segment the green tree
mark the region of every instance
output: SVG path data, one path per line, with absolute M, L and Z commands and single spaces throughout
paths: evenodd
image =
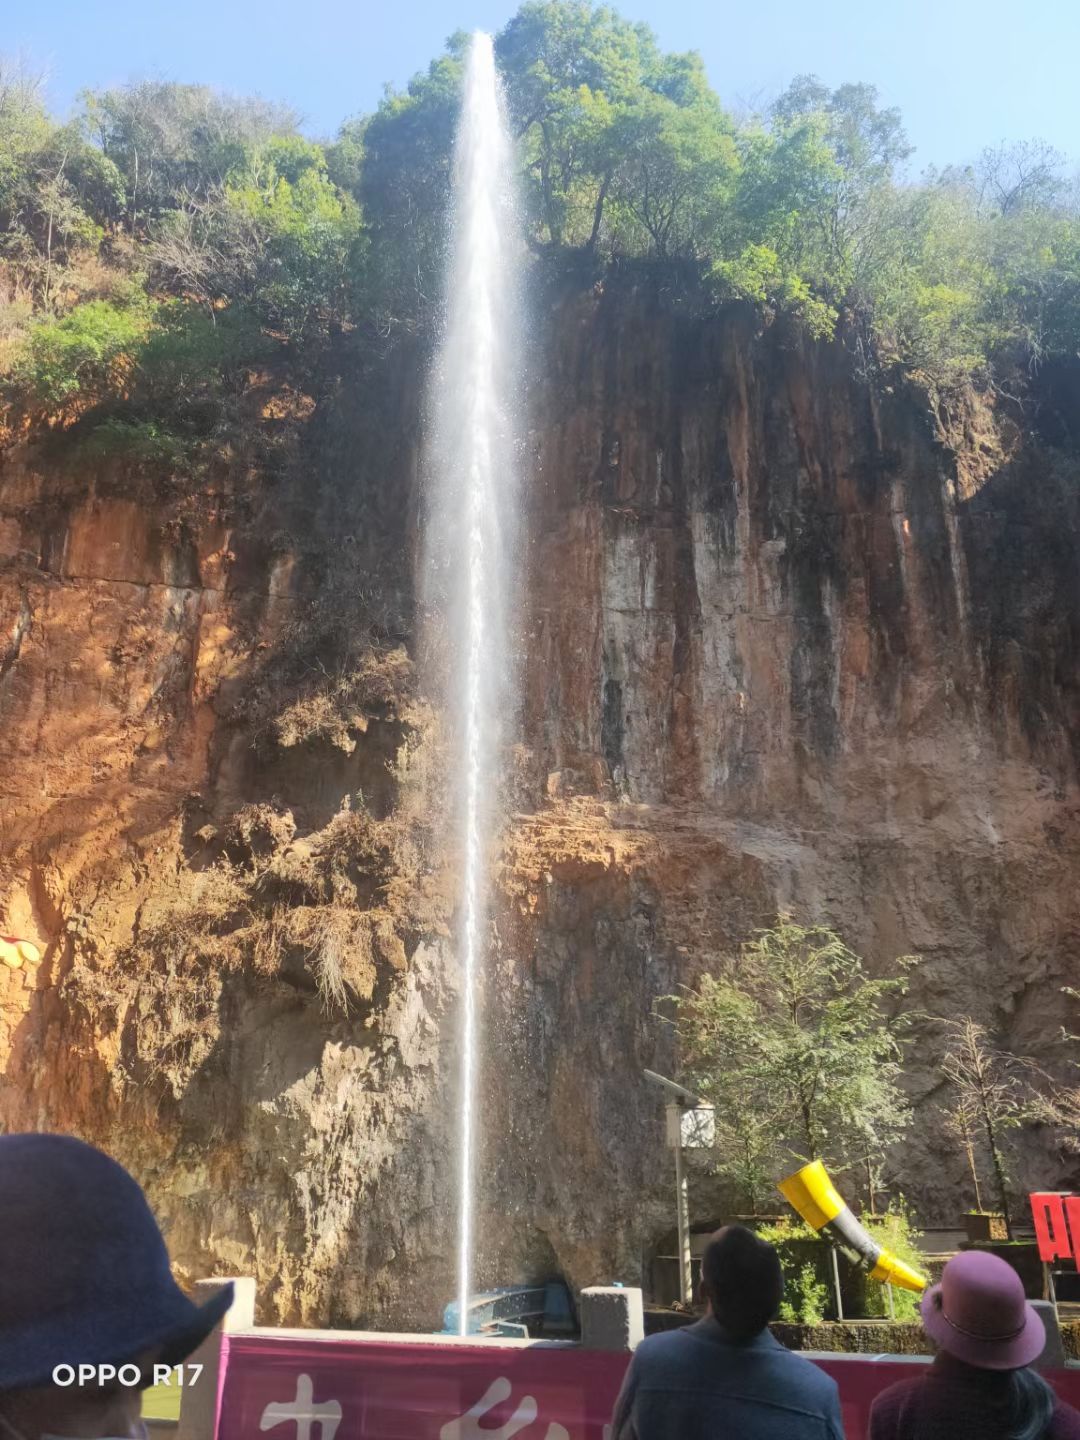
M 605 206 L 619 160 L 618 130 L 626 109 L 642 86 L 642 66 L 657 58 L 655 42 L 647 27 L 632 25 L 606 7 L 595 7 L 586 0 L 528 0 L 497 37 L 497 56 L 505 80 L 512 122 L 523 152 L 526 211 L 537 243 L 595 246 L 601 231 Z
M 1075 353 L 1080 343 L 1080 187 L 1066 178 L 1062 158 L 1042 142 L 1032 141 L 985 151 L 976 165 L 929 175 L 913 201 L 924 217 L 919 254 L 897 291 L 895 310 L 915 316 L 916 324 L 899 327 L 900 353 L 932 367 L 955 350 L 964 369 L 1016 363 L 1024 370 L 1035 368 L 1050 354 Z M 920 328 L 920 309 L 925 310 L 927 323 Z
M 36 78 L 0 60 L 0 256 L 13 266 L 20 281 L 47 310 L 52 307 L 58 275 L 79 251 L 96 251 L 106 225 L 118 216 L 123 199 L 122 179 L 110 162 L 87 142 L 78 125 L 55 126 L 47 117 Z
M 352 125 L 340 138 L 363 148 L 363 164 L 360 171 L 359 198 L 366 224 L 369 246 L 369 287 L 375 319 L 384 330 L 398 323 L 415 324 L 430 313 L 442 288 L 450 190 L 452 142 L 461 100 L 463 37 L 454 37 L 449 54 L 433 62 L 425 74 L 413 78 L 405 93 L 387 93 L 376 112 L 363 126 Z
M 583 0 L 529 0 L 498 36 L 498 56 L 505 78 L 513 122 L 523 149 L 526 206 L 536 244 L 596 250 L 607 233 L 607 249 L 662 256 L 703 253 L 719 224 L 737 163 L 732 125 L 708 85 L 698 55 L 663 55 L 650 28 L 627 22 L 606 6 L 594 6 Z
M 615 175 L 613 199 L 634 216 L 647 236 L 646 248 L 656 256 L 697 256 L 722 247 L 727 213 L 732 200 L 739 162 L 732 126 L 707 83 L 699 56 L 674 56 L 658 64 L 652 78 L 658 89 L 644 87 L 624 116 L 618 130 L 621 156 Z
M 1014 344 L 1028 364 L 1036 367 L 1052 354 L 1077 354 L 1080 350 L 1080 216 L 1066 212 L 1033 208 L 1002 217 L 992 224 L 989 269 L 992 278 L 985 291 L 984 311 L 987 349 L 998 350 Z
M 840 1169 L 884 1152 L 909 1124 L 909 1107 L 899 1087 L 902 1023 L 893 1010 L 905 990 L 909 956 L 895 962 L 900 973 L 887 978 L 871 978 L 860 958 L 829 928 L 802 925 L 782 914 L 771 928 L 759 932 L 674 1001 L 683 1062 L 690 1083 L 717 1107 L 720 1166 L 742 1185 L 747 1201 L 756 1200 L 760 1179 L 797 1160 L 820 1158 Z
M 355 200 L 339 191 L 328 177 L 325 155 L 320 146 L 294 137 L 276 139 L 254 152 L 244 171 L 231 178 L 225 190 L 225 205 L 246 222 L 254 242 L 249 252 L 253 260 L 249 277 L 251 297 L 269 326 L 278 329 L 288 340 L 303 342 L 325 334 L 348 313 L 350 269 L 357 264 L 361 217 Z
M 218 418 L 223 395 L 241 389 L 247 371 L 271 354 L 274 348 L 251 311 L 240 304 L 215 313 L 192 301 L 170 300 L 157 305 L 153 324 L 142 336 L 129 394 L 134 409 L 150 416 L 178 417 L 211 423 Z
M 1017 395 L 1046 359 L 1080 354 L 1080 189 L 1063 158 L 1039 140 L 985 150 L 975 163 L 908 181 L 903 168 L 910 152 L 899 116 L 865 83 L 830 88 L 800 76 L 765 115 L 736 124 L 709 86 L 698 55 L 664 53 L 651 30 L 589 0 L 526 0 L 496 39 L 497 56 L 519 149 L 525 230 L 535 251 L 584 254 L 590 269 L 625 258 L 690 261 L 710 278 L 701 298 L 750 300 L 768 319 L 785 312 L 815 337 L 836 337 L 857 350 L 863 374 L 900 362 L 938 388 L 972 376 Z M 149 353 L 174 351 L 178 366 L 191 346 L 220 353 L 203 389 L 184 371 L 183 409 L 242 384 L 237 344 L 283 343 L 314 373 L 331 337 L 348 329 L 355 345 L 379 345 L 396 326 L 423 327 L 438 313 L 443 283 L 453 138 L 460 104 L 465 36 L 458 34 L 403 93 L 388 92 L 374 114 L 349 121 L 326 147 L 299 137 L 292 112 L 261 100 L 232 97 L 199 85 L 148 82 L 87 94 L 78 120 L 59 126 L 48 115 L 36 76 L 0 61 L 0 340 L 5 364 L 20 356 L 7 390 L 23 382 L 34 406 L 51 394 L 54 414 L 74 414 L 123 390 L 131 404 L 149 405 L 151 389 L 112 348 L 115 316 L 145 307 Z M 88 377 L 85 402 L 67 391 L 75 372 Z M 33 315 L 48 322 L 31 346 L 24 333 Z
M 735 983 L 705 975 L 696 990 L 675 998 L 684 1062 L 701 1094 L 713 1104 L 716 1130 L 715 1149 L 719 1172 L 733 1184 L 748 1213 L 757 1213 L 775 1181 L 779 1137 L 790 1118 L 790 1097 L 768 1064 L 763 1064 L 760 1006 L 755 997 Z M 722 1054 L 725 1072 L 733 1077 L 731 1083 L 720 1083 L 716 1067 Z
M 911 153 L 897 109 L 878 107 L 875 87 L 864 84 L 846 84 L 831 92 L 813 76 L 797 78 L 772 109 L 781 150 L 788 147 L 801 162 L 789 171 L 795 182 L 791 198 L 810 222 L 801 239 L 806 276 L 835 304 L 871 293 L 874 275 L 892 259 L 893 237 L 886 210 L 898 168 Z
M 777 100 L 764 124 L 752 123 L 740 134 L 741 168 L 728 253 L 718 256 L 717 278 L 730 289 L 780 309 L 796 309 L 822 334 L 830 327 L 831 317 L 844 308 L 867 314 L 880 288 L 889 285 L 902 258 L 904 232 L 897 203 L 897 172 L 910 152 L 897 110 L 878 107 L 875 87 L 852 83 L 831 91 L 812 76 L 802 76 Z
M 0 210 L 5 230 L 9 227 L 13 193 L 21 179 L 27 156 L 35 153 L 46 139 L 51 128 L 43 100 L 41 77 L 28 72 L 26 67 L 0 56 Z
M 43 305 L 51 307 L 57 274 L 81 251 L 97 251 L 104 233 L 104 227 L 120 215 L 124 196 L 122 181 L 111 161 L 87 144 L 77 126 L 56 127 L 26 166 L 20 221 L 39 258 L 38 270 Z
M 357 202 L 338 190 L 328 178 L 325 154 L 319 145 L 294 136 L 275 138 L 248 153 L 227 177 L 225 184 L 201 197 L 190 195 L 184 207 L 162 217 L 151 248 L 157 277 L 176 292 L 201 299 L 212 317 L 226 303 L 245 304 L 266 326 L 287 341 L 302 345 L 325 337 L 350 311 L 350 284 L 362 232 Z
M 984 364 L 984 332 L 982 309 L 988 278 L 988 266 L 982 229 L 973 211 L 971 195 L 961 187 L 930 177 L 928 184 L 894 193 L 889 202 L 891 222 L 895 228 L 892 261 L 873 281 L 872 318 L 879 345 L 912 366 L 944 379 L 960 378 Z

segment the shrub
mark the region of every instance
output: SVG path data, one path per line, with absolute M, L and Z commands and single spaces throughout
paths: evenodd
M 303 946 L 306 965 L 313 979 L 324 1010 L 327 1014 L 339 1011 L 347 1014 L 353 1001 L 367 1002 L 372 998 L 377 976 L 372 944 L 373 922 L 371 913 L 336 904 L 325 904 L 317 906 L 299 906 L 287 911 L 283 939 L 290 944 Z
M 142 345 L 153 318 L 150 304 L 120 305 L 104 299 L 94 299 L 76 307 L 60 319 L 43 321 L 31 330 L 12 365 L 9 387 L 26 406 L 41 412 L 63 415 L 77 402 L 83 410 L 120 387 Z
M 791 313 L 801 319 L 809 334 L 818 338 L 829 338 L 834 334 L 838 315 L 835 307 L 815 295 L 806 281 L 791 269 L 784 266 L 775 250 L 763 245 L 750 244 L 735 258 L 716 262 L 710 273 L 722 296 L 732 296 L 750 301 L 766 310 Z
M 78 448 L 80 455 L 94 458 L 115 456 L 171 470 L 183 469 L 188 459 L 188 450 L 183 437 L 156 421 L 111 417 L 96 425 L 81 442 Z
M 925 1270 L 925 1259 L 919 1246 L 921 1234 L 916 1228 L 910 1212 L 902 1199 L 891 1205 L 885 1215 L 880 1217 L 863 1217 L 863 1223 L 870 1236 L 917 1272 Z M 919 1319 L 919 1296 L 913 1292 L 893 1286 L 893 1317 L 898 1321 L 914 1321 Z M 885 1286 L 868 1278 L 863 1308 L 867 1317 L 889 1316 L 889 1304 Z
M 141 398 L 156 408 L 176 412 L 192 399 L 219 392 L 238 382 L 243 371 L 265 359 L 275 346 L 263 335 L 256 319 L 240 305 L 215 312 L 205 307 L 178 300 L 159 305 L 156 326 L 147 333 L 139 354 L 136 387 Z
M 785 1298 L 780 1314 L 781 1320 L 809 1324 L 821 1322 L 830 1303 L 828 1243 L 801 1220 L 784 1218 L 774 1224 L 760 1227 L 755 1232 L 777 1250 L 785 1277 Z M 920 1235 L 902 1199 L 881 1217 L 863 1217 L 862 1223 L 872 1238 L 918 1272 L 925 1269 L 925 1260 L 919 1248 Z M 854 1288 L 859 1297 L 857 1313 L 866 1318 L 888 1317 L 889 1307 L 885 1286 L 863 1273 L 863 1284 Z M 893 1287 L 893 1317 L 898 1321 L 918 1320 L 919 1297 L 913 1292 Z M 850 1298 L 850 1286 L 845 1282 L 844 1289 Z
M 778 1318 L 786 1323 L 819 1324 L 824 1320 L 828 1301 L 828 1286 L 818 1278 L 817 1267 L 811 1263 L 804 1263 L 798 1270 L 793 1283 L 790 1279 L 785 1286 L 785 1298 L 781 1305 Z
M 785 1293 L 778 1318 L 785 1322 L 810 1324 L 819 1323 L 824 1319 L 829 1299 L 829 1288 L 823 1276 L 828 1259 L 826 1244 L 802 1219 L 784 1217 L 774 1224 L 757 1227 L 756 1235 L 776 1248 L 785 1280 Z

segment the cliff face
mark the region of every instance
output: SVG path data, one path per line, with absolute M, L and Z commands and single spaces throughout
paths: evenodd
M 1048 1055 L 1064 1017 L 1059 987 L 1076 980 L 1078 553 L 1075 375 L 1055 373 L 1041 408 L 1017 417 L 972 396 L 947 414 L 910 383 L 866 382 L 843 347 L 812 345 L 739 309 L 704 316 L 680 293 L 612 282 L 544 305 L 531 398 L 529 549 L 522 562 L 524 699 L 488 986 L 480 1279 L 561 1268 L 577 1283 L 636 1278 L 670 1215 L 660 1116 L 639 1069 L 676 1063 L 652 1005 L 782 905 L 837 927 L 875 966 L 917 952 L 916 1004 L 994 1021 L 1017 1050 Z M 432 1324 L 453 1287 L 455 965 L 448 948 L 453 862 L 438 859 L 438 716 L 416 686 L 410 653 L 422 357 L 407 345 L 314 404 L 272 374 L 253 386 L 250 436 L 199 486 L 11 450 L 0 468 L 0 768 L 5 928 L 41 942 L 42 963 L 0 973 L 3 1123 L 72 1127 L 114 1149 L 149 1186 L 184 1272 L 258 1271 L 266 1320 Z M 894 1168 L 928 1221 L 951 1222 L 968 1201 L 933 1111 L 927 1055 L 910 1076 L 922 1118 Z M 1069 1178 L 1047 1135 L 1032 1134 L 1018 1167 L 1051 1188 Z

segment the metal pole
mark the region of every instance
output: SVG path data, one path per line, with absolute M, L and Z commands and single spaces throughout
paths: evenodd
M 683 1155 L 680 1129 L 679 1142 L 675 1146 L 675 1162 L 676 1176 L 680 1288 L 682 1302 L 688 1306 L 692 1303 L 692 1285 L 688 1193 L 688 1185 L 683 1163 Z
M 888 1312 L 888 1317 L 890 1321 L 895 1320 L 895 1310 L 893 1290 L 891 1283 L 886 1283 L 886 1289 Z
M 1055 1316 L 1060 1320 L 1053 1269 L 1050 1263 L 1044 1261 L 1044 1288 L 1045 1296 L 1053 1305 Z
M 843 1321 L 844 1317 L 843 1312 L 837 1252 L 836 1247 L 830 1243 L 829 1246 L 834 1293 L 834 1298 L 837 1314 L 837 1320 Z

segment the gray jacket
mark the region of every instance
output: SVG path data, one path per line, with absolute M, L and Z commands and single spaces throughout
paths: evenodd
M 731 1343 L 711 1316 L 691 1326 L 645 1339 L 635 1352 L 616 1406 L 610 1440 L 844 1440 L 837 1384 L 809 1360 L 787 1350 L 766 1330 L 749 1342 Z

